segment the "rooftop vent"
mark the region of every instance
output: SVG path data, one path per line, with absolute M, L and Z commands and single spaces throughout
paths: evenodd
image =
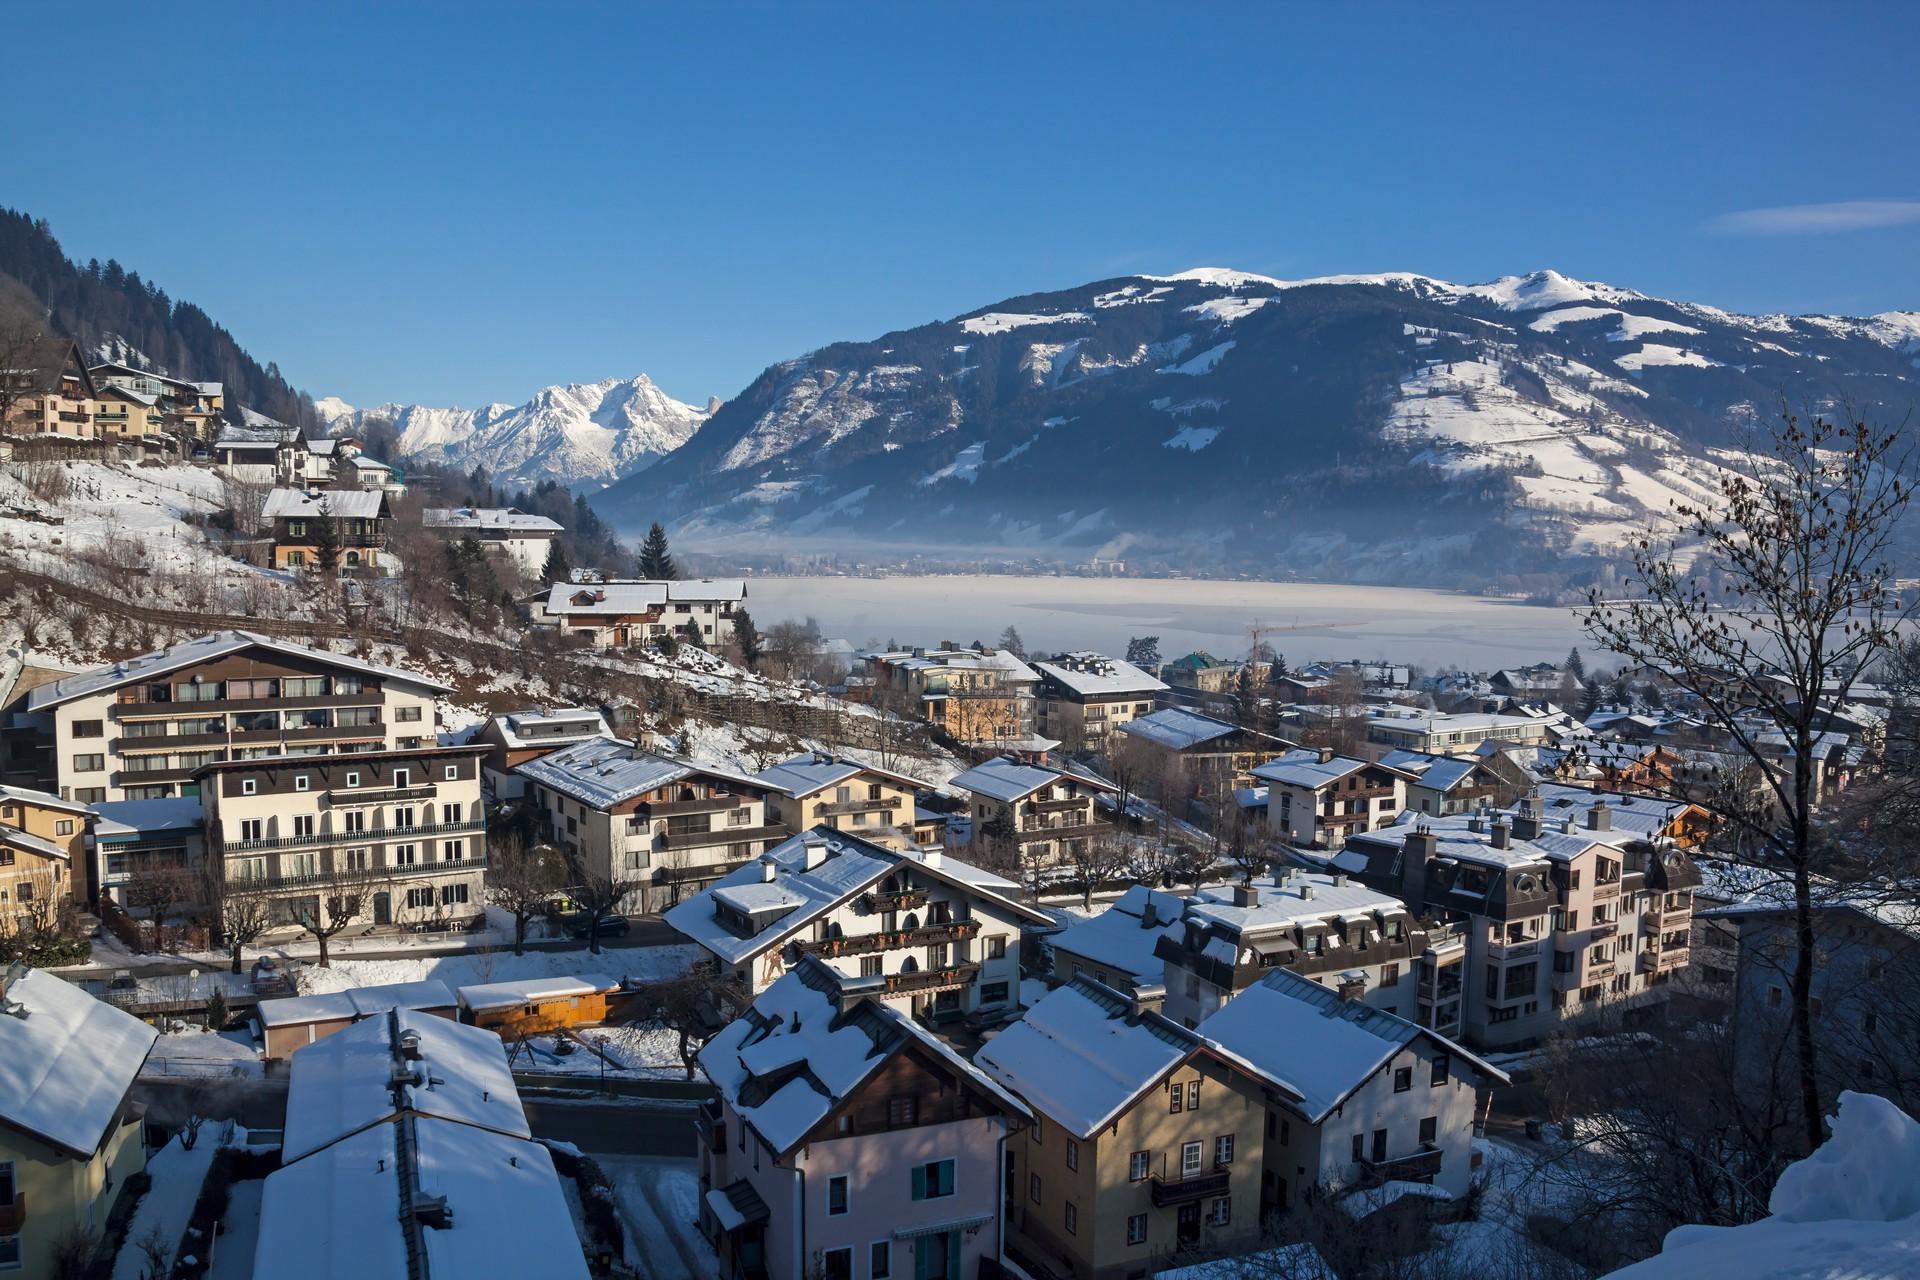
M 1251 909 L 1259 906 L 1259 892 L 1256 886 L 1248 882 L 1244 882 L 1234 885 L 1233 898 L 1235 907 Z
M 419 1197 L 413 1201 L 412 1212 L 416 1221 L 424 1226 L 441 1230 L 451 1229 L 455 1222 L 453 1209 L 446 1196 Z
M 772 883 L 776 879 L 777 871 L 777 864 L 771 856 L 763 856 L 759 859 L 760 879 L 762 883 Z
M 809 871 L 815 870 L 826 861 L 829 851 L 825 839 L 814 835 L 809 835 L 803 838 L 803 869 Z
M 397 1041 L 400 1055 L 404 1060 L 417 1061 L 421 1056 L 421 1039 L 418 1030 L 409 1029 L 401 1032 Z
M 1495 820 L 1491 830 L 1491 846 L 1496 849 L 1504 850 L 1510 847 L 1510 838 L 1512 829 L 1505 820 Z

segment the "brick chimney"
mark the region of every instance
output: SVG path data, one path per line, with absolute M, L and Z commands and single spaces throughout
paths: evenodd
M 1513 836 L 1518 839 L 1528 841 L 1536 839 L 1541 835 L 1543 826 L 1542 802 L 1536 791 L 1521 798 L 1513 824 Z
M 1604 799 L 1596 799 L 1587 814 L 1587 827 L 1594 832 L 1606 832 L 1612 830 L 1612 818 L 1611 809 Z

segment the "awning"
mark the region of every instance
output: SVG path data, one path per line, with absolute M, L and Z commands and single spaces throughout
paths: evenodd
M 945 1232 L 982 1226 L 992 1221 L 995 1215 L 991 1213 L 987 1213 L 918 1226 L 897 1228 L 892 1232 L 893 1238 L 903 1240 Z
M 706 1204 L 723 1231 L 730 1232 L 741 1230 L 749 1226 L 763 1224 L 769 1220 L 770 1212 L 764 1201 L 749 1183 L 742 1178 L 726 1187 L 709 1190 L 704 1197 Z

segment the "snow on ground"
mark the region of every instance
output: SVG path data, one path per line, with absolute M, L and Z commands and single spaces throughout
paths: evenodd
M 147 1169 L 153 1182 L 139 1202 L 115 1264 L 112 1280 L 141 1280 L 145 1259 L 138 1243 L 156 1231 L 166 1247 L 166 1260 L 159 1270 L 162 1275 L 171 1275 L 172 1262 L 220 1141 L 218 1131 L 210 1125 L 203 1128 L 192 1151 L 182 1149 L 178 1134 L 149 1158 Z
M 696 1162 L 689 1160 L 591 1154 L 610 1178 L 627 1235 L 628 1262 L 644 1262 L 647 1273 L 661 1280 L 711 1280 L 719 1274 L 717 1260 L 697 1229 L 699 1190 Z
M 1163 442 L 1163 447 L 1181 449 L 1197 453 L 1213 442 L 1220 432 L 1220 428 L 1187 426 L 1183 428 L 1173 436 Z
M 1067 312 L 1049 315 L 991 312 L 961 320 L 960 325 L 964 332 L 977 335 L 989 335 L 1003 333 L 1023 327 L 1061 323 L 1086 323 L 1091 318 L 1082 312 Z
M 1200 376 L 1210 373 L 1225 355 L 1237 345 L 1236 341 L 1230 340 L 1203 351 L 1181 363 L 1160 368 L 1157 372 L 1164 374 L 1180 374 L 1192 376 Z
M 293 973 L 300 994 L 320 994 L 368 986 L 439 979 L 454 989 L 468 985 L 540 977 L 569 976 L 590 972 L 651 982 L 685 973 L 699 956 L 700 949 L 689 944 L 653 947 L 607 948 L 595 957 L 584 947 L 575 950 L 531 952 L 521 957 L 506 953 L 459 954 L 398 959 L 336 960 L 330 969 L 304 965 Z
M 250 1034 L 244 1031 L 209 1032 L 202 1028 L 177 1024 L 179 1028 L 160 1035 L 140 1073 L 144 1077 L 191 1078 L 243 1076 L 257 1078 L 263 1075 L 261 1063 Z
M 569 1037 L 537 1036 L 511 1046 L 513 1070 L 595 1078 L 687 1080 L 686 1069 L 680 1057 L 678 1032 L 659 1025 L 580 1027 Z M 562 1040 L 572 1041 L 571 1052 L 560 1052 Z
M 264 1179 L 247 1179 L 231 1184 L 228 1210 L 223 1220 L 224 1230 L 216 1239 L 212 1266 L 207 1280 L 254 1280 L 254 1257 L 258 1239 Z
M 1722 362 L 1710 359 L 1697 353 L 1668 345 L 1656 344 L 1646 344 L 1640 350 L 1620 356 L 1614 362 L 1623 368 L 1634 372 L 1649 367 L 1677 366 L 1707 368 L 1719 366 Z

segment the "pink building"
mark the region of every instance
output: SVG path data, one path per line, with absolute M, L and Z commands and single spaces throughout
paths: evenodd
M 820 1277 L 824 1280 L 940 1280 L 978 1275 L 982 1258 L 1001 1258 L 1006 1138 L 1031 1119 L 1026 1107 L 897 1009 L 867 997 L 876 980 L 845 977 L 810 956 L 758 996 L 750 1010 L 707 1043 L 699 1059 L 720 1097 L 701 1112 L 701 1227 L 715 1245 L 723 1278 Z

